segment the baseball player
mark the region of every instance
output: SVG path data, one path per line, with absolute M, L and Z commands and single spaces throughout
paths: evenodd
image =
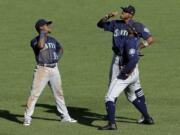
M 116 130 L 117 128 L 115 121 L 115 101 L 118 96 L 128 87 L 134 87 L 134 86 L 139 80 L 139 73 L 137 64 L 139 60 L 138 51 L 138 35 L 136 31 L 137 26 L 132 27 L 128 26 L 127 30 L 128 34 L 128 36 L 123 39 L 125 40 L 121 41 L 121 46 L 117 47 L 115 53 L 119 58 L 119 64 L 120 72 L 119 74 L 111 83 L 105 99 L 106 103 L 106 105 L 108 124 L 105 126 L 98 128 L 101 130 Z M 147 116 L 147 119 L 152 119 L 151 117 Z M 142 106 L 144 106 L 139 103 L 140 107 Z M 139 109 L 142 109 L 144 112 L 143 107 Z
M 117 13 L 119 12 L 113 12 L 108 14 L 97 23 L 97 26 L 104 29 L 104 30 L 109 31 L 113 33 L 112 39 L 113 41 L 113 45 L 112 49 L 114 53 L 114 54 L 110 70 L 109 85 L 111 84 L 113 80 L 117 78 L 118 74 L 120 73 L 119 64 L 119 58 L 116 53 L 118 50 L 118 48 L 122 46 L 125 39 L 125 38 L 128 34 L 127 30 L 129 26 L 133 27 L 134 25 L 138 26 L 137 32 L 138 34 L 138 39 L 142 38 L 144 42 L 140 42 L 140 40 L 138 40 L 138 48 L 140 48 L 141 49 L 146 47 L 153 43 L 153 38 L 148 29 L 144 25 L 140 23 L 135 21 L 132 19 L 135 14 L 135 9 L 133 6 L 129 5 L 128 7 L 122 7 L 122 12 L 120 16 L 121 20 L 115 20 L 109 21 L 109 19 L 119 14 Z M 142 116 L 138 121 L 138 123 L 143 124 L 152 124 L 154 123 L 152 119 L 150 119 L 150 117 L 147 111 L 147 109 L 145 101 L 145 97 L 143 91 L 141 87 L 139 78 L 137 78 L 137 81 L 132 86 L 128 86 L 125 91 L 127 98 L 139 111 L 140 113 L 141 111 Z M 140 102 L 143 104 L 143 111 L 140 109 L 142 106 L 141 106 L 137 103 Z
M 58 68 L 57 64 L 63 52 L 63 48 L 55 38 L 48 36 L 51 32 L 51 28 L 49 26 L 52 22 L 53 21 L 48 21 L 44 19 L 41 19 L 36 22 L 35 27 L 38 33 L 38 37 L 37 35 L 31 42 L 31 46 L 34 52 L 36 61 L 37 63 L 34 72 L 32 87 L 29 98 L 28 99 L 27 104 L 24 115 L 24 121 L 23 125 L 28 127 L 31 123 L 31 115 L 32 117 L 34 111 L 35 105 L 39 97 L 47 83 L 49 84 L 51 88 L 56 101 L 56 103 L 57 109 L 61 116 L 61 121 L 64 122 L 76 122 L 76 120 L 72 119 L 69 114 L 65 104 L 62 87 L 61 77 Z

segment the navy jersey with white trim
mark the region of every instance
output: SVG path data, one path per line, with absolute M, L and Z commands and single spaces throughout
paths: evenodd
M 142 39 L 146 40 L 151 36 L 152 36 L 148 28 L 143 24 L 139 22 L 133 21 L 135 20 L 130 20 L 128 23 L 128 25 L 136 29 L 136 30 L 138 34 L 138 38 L 142 38 Z
M 134 27 L 135 27 L 137 32 L 138 32 L 138 36 L 139 40 L 141 38 L 145 40 L 147 40 L 151 35 L 150 31 L 141 23 L 133 21 L 135 20 L 130 20 L 127 25 L 123 20 L 113 20 L 111 21 L 107 21 L 101 22 L 102 24 L 101 23 L 102 29 L 103 27 L 105 31 L 109 31 L 113 33 L 113 37 L 111 38 L 113 38 L 112 43 L 113 41 L 113 50 L 116 50 L 117 48 L 121 48 L 124 43 L 122 43 L 126 40 L 124 38 L 129 35 L 127 30 L 129 26 Z
M 35 38 L 31 40 L 31 46 L 33 49 L 35 55 L 36 61 L 39 65 L 39 63 L 42 64 L 48 64 L 57 63 L 60 57 L 60 49 L 62 48 L 60 44 L 59 44 L 57 40 L 52 37 L 48 36 L 46 42 L 45 40 L 45 45 L 43 49 L 38 48 L 38 44 L 39 36 L 35 37 Z
M 125 38 L 128 34 L 127 28 L 128 28 L 126 24 L 125 25 L 124 21 L 118 20 L 113 20 L 111 21 L 103 22 L 103 25 L 102 25 L 105 31 L 109 31 L 113 33 L 112 38 L 113 48 L 122 48 L 122 47 L 124 43 Z

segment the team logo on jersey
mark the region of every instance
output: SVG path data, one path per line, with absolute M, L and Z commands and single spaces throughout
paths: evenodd
M 129 55 L 134 55 L 136 51 L 135 52 L 135 48 L 134 50 L 133 48 L 129 50 Z
M 56 45 L 53 43 L 45 43 L 45 47 L 41 50 L 45 50 L 49 48 L 49 49 L 54 48 L 56 48 Z
M 115 29 L 114 33 L 114 37 L 123 36 L 127 36 L 128 34 L 127 30 L 123 30 Z

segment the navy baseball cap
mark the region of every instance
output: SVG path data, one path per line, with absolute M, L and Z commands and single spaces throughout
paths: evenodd
M 49 25 L 52 24 L 52 21 L 48 21 L 44 19 L 40 19 L 36 22 L 35 27 L 38 32 L 39 32 L 41 26 L 45 25 L 45 24 Z
M 121 8 L 123 11 L 124 12 L 128 13 L 132 15 L 134 15 L 136 11 L 134 7 L 130 5 L 127 7 L 121 7 Z

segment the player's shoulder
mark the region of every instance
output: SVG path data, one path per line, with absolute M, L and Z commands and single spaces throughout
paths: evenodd
M 48 41 L 54 43 L 59 46 L 60 44 L 60 43 L 55 37 L 49 36 L 48 37 Z
M 115 23 L 120 24 L 125 24 L 125 21 L 123 20 L 113 20 Z
M 57 42 L 56 38 L 51 36 L 48 36 L 48 38 L 49 40 Z
M 37 40 L 38 36 L 37 36 L 33 38 L 32 37 L 31 42 L 32 42 Z
M 133 27 L 134 26 L 138 28 L 145 29 L 149 29 L 144 25 L 146 24 L 142 24 L 144 23 L 138 21 L 134 21 L 133 23 Z
M 30 45 L 34 45 L 37 44 L 38 38 L 38 36 L 34 37 L 33 39 L 31 39 L 30 43 L 32 44 Z
M 137 21 L 134 21 L 132 25 L 132 27 L 134 27 L 138 33 L 147 32 L 145 33 L 150 33 L 149 29 L 142 23 Z
M 114 20 L 118 23 L 125 23 L 125 21 L 123 20 Z
M 143 23 L 135 20 L 133 20 L 133 25 L 143 25 Z
M 125 24 L 126 23 L 122 20 L 113 20 L 109 22 L 113 24 L 119 24 L 117 25 L 121 24 Z
M 133 21 L 132 26 L 133 27 L 139 29 L 140 29 L 144 28 L 144 24 L 140 22 L 136 21 Z
M 48 35 L 48 38 L 53 40 L 57 40 L 53 37 Z

